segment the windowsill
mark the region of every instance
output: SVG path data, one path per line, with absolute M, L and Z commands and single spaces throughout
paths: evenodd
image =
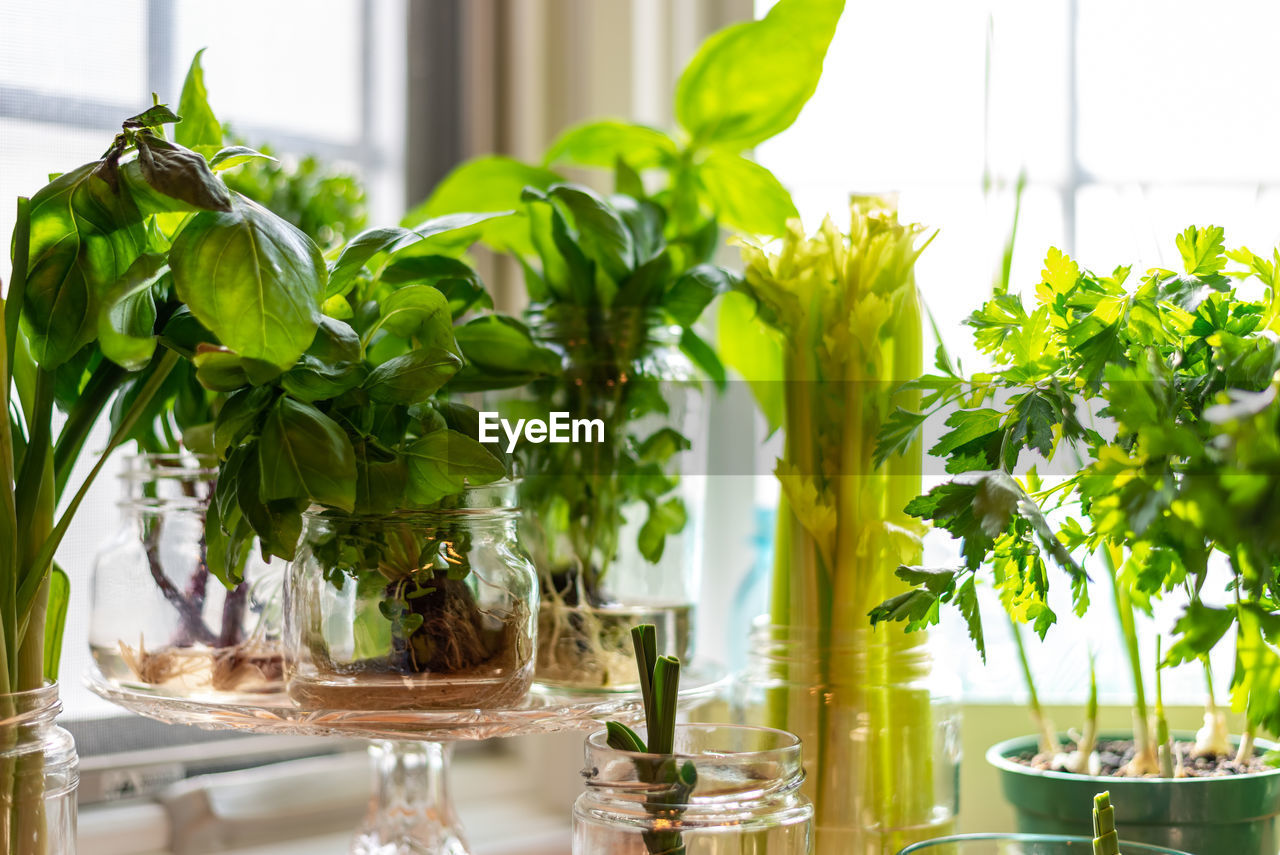
M 361 751 L 276 764 L 247 771 L 197 777 L 168 788 L 153 800 L 88 806 L 80 812 L 79 850 L 97 855 L 191 855 L 217 852 L 233 855 L 339 855 L 348 851 L 351 839 L 364 814 L 370 790 L 368 759 Z M 464 751 L 452 764 L 449 786 L 471 849 L 478 855 L 562 855 L 569 851 L 569 807 L 560 795 L 549 799 L 544 789 L 547 777 L 571 776 L 578 766 L 578 751 L 549 753 L 535 746 L 528 749 L 554 758 L 565 757 L 564 769 L 548 770 L 545 755 L 533 763 L 518 751 Z

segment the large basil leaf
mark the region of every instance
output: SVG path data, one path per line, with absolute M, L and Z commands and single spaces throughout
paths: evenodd
M 508 211 L 520 208 L 521 194 L 526 186 L 544 189 L 564 179 L 551 170 L 525 164 L 508 157 L 488 156 L 467 161 L 445 176 L 426 200 L 411 210 L 401 221 L 401 225 L 413 227 L 431 218 L 451 213 Z M 485 224 L 483 240 L 497 251 L 510 251 L 519 256 L 528 257 L 534 253 L 528 235 L 528 225 L 521 216 L 494 220 Z
M 154 287 L 169 270 L 163 255 L 147 253 L 140 256 L 111 288 L 104 298 L 102 311 L 98 315 L 98 337 L 104 356 L 130 371 L 139 370 L 149 362 L 156 348 L 155 325 L 157 315 L 153 291 Z
M 177 111 L 182 120 L 174 127 L 174 138 L 180 145 L 192 148 L 205 145 L 218 146 L 222 141 L 222 129 L 208 102 L 208 97 L 203 75 L 202 59 L 205 49 L 200 49 L 194 56 L 183 85 Z
M 371 399 L 381 402 L 407 405 L 425 401 L 454 376 L 462 365 L 462 360 L 457 354 L 439 347 L 430 346 L 416 349 L 388 360 L 370 372 L 364 383 L 364 388 Z
M 261 462 L 261 495 L 264 500 L 303 499 L 347 511 L 354 510 L 356 487 L 356 470 L 354 452 L 350 439 L 335 421 L 311 405 L 282 396 L 267 415 L 259 442 L 259 454 Z
M 674 141 L 662 131 L 641 125 L 614 120 L 599 120 L 578 125 L 568 129 L 554 141 L 544 156 L 544 165 L 551 166 L 560 162 L 613 169 L 619 160 L 636 171 L 669 164 L 679 155 Z
M 408 498 L 418 504 L 430 505 L 469 486 L 477 486 L 493 482 L 506 475 L 502 463 L 485 446 L 461 433 L 451 430 L 441 430 L 430 433 L 406 447 L 405 454 L 409 469 L 409 479 L 406 492 Z
M 146 237 L 138 211 L 129 196 L 103 177 L 114 172 L 109 165 L 93 162 L 56 178 L 33 196 L 30 205 L 31 227 L 27 286 L 24 296 L 22 319 L 34 359 L 47 370 L 62 364 L 97 336 L 100 303 L 107 290 L 124 275 L 144 248 Z
M 225 213 L 205 212 L 196 215 L 181 232 L 170 251 L 170 263 L 178 295 L 187 305 L 194 316 L 226 346 L 245 357 L 269 362 L 285 370 L 309 347 L 321 318 L 320 305 L 327 273 L 319 250 L 304 233 L 248 199 L 237 196 L 233 210 Z
M 698 177 L 711 207 L 723 223 L 747 234 L 778 236 L 785 235 L 787 220 L 799 216 L 789 193 L 769 170 L 739 155 L 725 152 L 718 152 L 709 156 L 698 168 Z
M 676 121 L 689 133 L 694 146 L 719 146 L 737 152 L 757 145 L 789 127 L 818 86 L 824 58 L 844 5 L 844 0 L 779 0 L 762 20 L 733 25 L 709 37 L 679 77 L 675 98 Z

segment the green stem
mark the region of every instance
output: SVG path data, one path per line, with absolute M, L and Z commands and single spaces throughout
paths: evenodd
M 1018 623 L 1006 612 L 1026 687 L 1029 694 L 1029 704 L 1032 718 L 1038 733 L 1040 753 L 1051 754 L 1057 752 L 1059 745 L 1057 736 L 1041 705 L 1025 645 Z
M 1107 543 L 1102 551 L 1112 585 L 1120 629 L 1123 637 L 1133 679 L 1135 703 L 1133 720 L 1135 748 L 1136 754 L 1132 763 L 1136 773 L 1142 774 L 1157 771 L 1158 761 L 1151 738 L 1141 661 L 1140 648 L 1136 629 L 1134 608 L 1130 597 L 1119 578 L 1119 570 L 1123 558 L 1120 548 Z
M 156 370 L 127 411 L 92 469 L 43 543 L 32 567 L 39 569 L 27 575 L 20 586 L 17 599 L 19 620 L 29 624 L 32 606 L 42 577 L 46 576 L 54 555 L 82 501 L 111 454 L 124 441 L 159 389 L 179 358 L 177 352 L 167 351 L 157 366 Z M 52 476 L 52 463 L 50 459 L 50 472 Z
M 85 442 L 97 421 L 126 376 L 125 370 L 109 360 L 104 360 L 93 373 L 67 419 L 54 446 L 55 481 L 58 494 L 62 493 Z

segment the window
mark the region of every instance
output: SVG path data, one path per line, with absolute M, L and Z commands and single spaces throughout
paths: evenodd
M 1272 246 L 1280 236 L 1280 168 L 1271 146 L 1279 120 L 1267 107 L 1280 93 L 1280 82 L 1268 66 L 1267 35 L 1275 30 L 1280 9 L 1241 0 L 1216 3 L 1211 16 L 1190 2 L 1083 0 L 969 3 L 912 0 L 886 4 L 848 4 L 829 52 L 820 88 L 792 129 L 760 148 L 759 158 L 789 186 L 810 229 L 828 211 L 840 220 L 848 191 L 898 190 L 904 217 L 938 227 L 939 235 L 918 263 L 919 282 L 948 346 L 970 368 L 981 365 L 959 320 L 988 295 L 1012 218 L 1014 185 L 1021 170 L 1028 175 L 1012 267 L 1012 287 L 1031 291 L 1046 248 L 1058 245 L 1095 271 L 1132 263 L 1138 271 L 1177 258 L 1172 236 L 1190 223 L 1224 225 L 1229 245 Z M 1103 586 L 1096 585 L 1086 632 L 1072 631 L 1069 607 L 1055 608 L 1065 625 L 1050 632 L 1047 644 L 1030 646 L 1041 692 L 1051 701 L 1082 702 L 1088 689 L 1088 638 L 1115 639 L 1115 618 Z M 1017 659 L 992 601 L 988 604 L 989 664 L 983 668 L 958 622 L 947 621 L 937 655 L 962 675 L 969 699 L 1007 699 Z M 1186 666 L 1167 674 L 1166 693 L 1171 702 L 1200 703 L 1204 675 Z M 1099 664 L 1103 701 L 1127 702 L 1133 692 L 1127 670 L 1120 661 Z M 1154 656 L 1153 627 L 1169 628 L 1182 607 L 1168 600 L 1144 626 L 1146 662 Z M 945 536 L 931 536 L 925 563 L 953 562 L 956 549 Z M 1231 651 L 1222 649 L 1214 671 L 1224 686 L 1231 669 Z
M 46 182 L 49 171 L 66 169 L 100 156 L 123 119 L 149 106 L 151 91 L 175 108 L 190 59 L 200 47 L 212 106 L 251 145 L 268 142 L 282 159 L 311 153 L 359 174 L 367 189 L 371 221 L 396 222 L 404 208 L 402 124 L 405 86 L 404 3 L 367 0 L 316 0 L 270 3 L 228 2 L 214 7 L 191 0 L 100 4 L 81 0 L 51 0 L 42 3 L 6 4 L 0 13 L 0 231 L 7 236 L 13 230 L 13 198 L 33 193 Z M 114 504 L 119 494 L 117 458 L 99 476 L 57 556 L 71 576 L 73 589 L 62 663 L 62 698 L 70 721 L 121 716 L 121 710 L 89 693 L 80 682 L 89 664 L 87 640 L 89 576 L 94 555 L 118 525 Z M 92 451 L 106 444 L 105 424 L 87 443 L 83 461 L 71 483 L 79 483 L 92 464 Z M 163 727 L 129 726 L 130 741 L 164 741 Z M 172 729 L 172 739 L 183 739 L 182 729 Z

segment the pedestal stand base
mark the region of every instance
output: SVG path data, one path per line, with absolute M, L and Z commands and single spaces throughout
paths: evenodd
M 432 742 L 381 741 L 372 743 L 369 750 L 374 776 L 372 795 L 367 816 L 352 842 L 351 855 L 465 855 L 469 853 L 447 786 L 448 766 L 452 753 L 451 746 Z

